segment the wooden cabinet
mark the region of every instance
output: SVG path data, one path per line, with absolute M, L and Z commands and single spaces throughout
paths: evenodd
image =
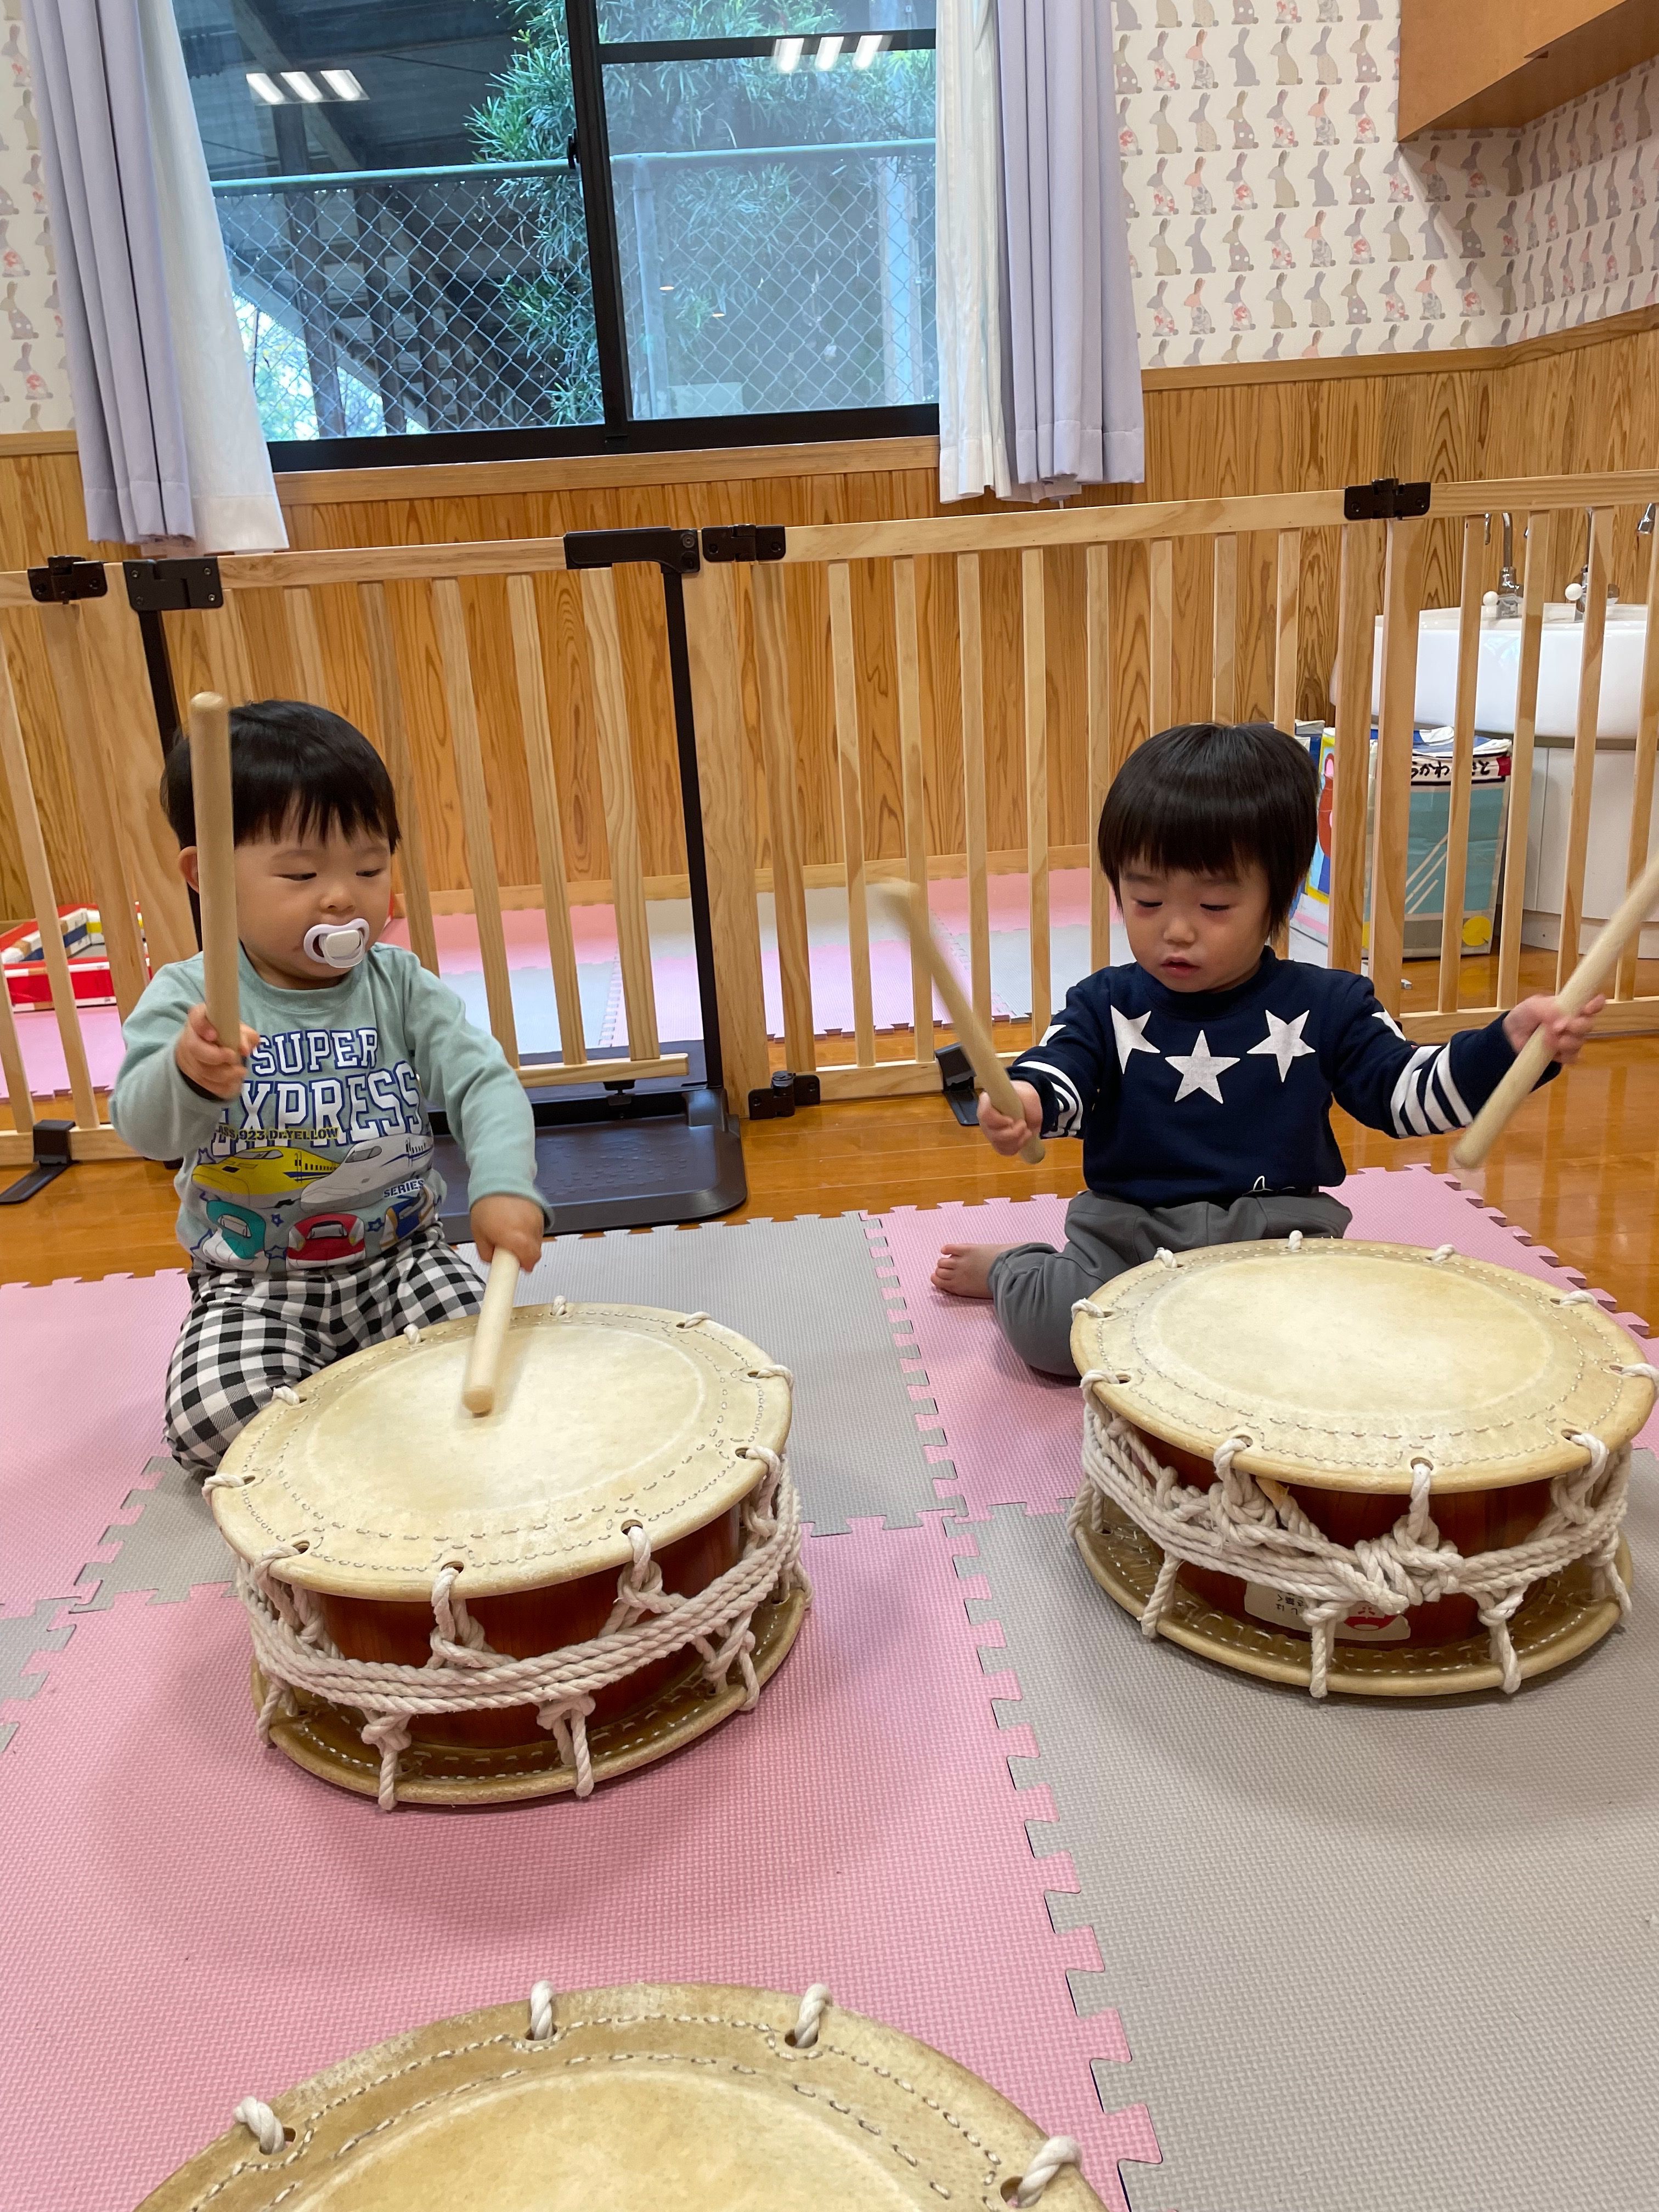
M 1659 54 L 1659 0 L 1402 0 L 1398 131 L 1402 139 L 1426 131 L 1499 127 L 1522 124 Z

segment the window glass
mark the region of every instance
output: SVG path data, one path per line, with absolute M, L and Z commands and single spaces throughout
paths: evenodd
M 488 1 L 261 0 L 258 11 L 234 0 L 174 0 L 185 61 L 264 425 L 272 441 L 531 428 L 598 421 L 597 355 L 580 179 L 562 158 L 573 123 L 564 52 L 544 53 L 540 80 L 550 100 L 544 135 L 558 145 L 557 161 L 514 159 L 489 126 L 489 113 L 513 69 L 522 8 Z
M 642 417 L 854 409 L 927 403 L 938 397 L 933 312 L 933 53 L 882 52 L 864 68 L 803 64 L 785 73 L 772 58 L 607 64 L 604 75 L 634 412 Z
M 262 420 L 272 441 L 526 431 L 678 417 L 801 412 L 831 435 L 836 413 L 934 401 L 933 0 L 577 0 L 569 21 L 596 49 L 611 159 L 580 167 L 565 0 L 173 0 Z M 679 57 L 605 59 L 608 51 L 667 44 Z M 603 250 L 598 306 L 588 261 L 591 232 Z

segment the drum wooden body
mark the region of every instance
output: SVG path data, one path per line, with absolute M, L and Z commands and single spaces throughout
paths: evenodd
M 662 1600 L 708 1601 L 739 1574 L 760 1514 L 775 1550 L 780 1462 L 790 1421 L 790 1381 L 754 1345 L 714 1322 L 658 1309 L 561 1304 L 518 1309 L 506 1340 L 495 1410 L 480 1418 L 462 1408 L 461 1383 L 474 1322 L 451 1322 L 349 1358 L 267 1408 L 234 1443 L 211 1495 L 225 1536 L 265 1589 L 246 1588 L 258 1650 L 283 1645 L 295 1711 L 271 1716 L 272 1737 L 302 1762 L 354 1788 L 380 1790 L 377 1759 L 362 1731 L 376 1706 L 308 1692 L 303 1658 L 270 1611 L 320 1625 L 320 1647 L 359 1667 L 420 1670 L 419 1694 L 435 1662 L 464 1668 L 469 1644 L 503 1662 L 585 1651 L 663 1615 Z M 571 1787 L 541 1674 L 520 1703 L 505 1703 L 493 1673 L 475 1705 L 409 1711 L 399 1795 L 453 1801 Z M 585 1680 L 577 1721 L 598 1746 L 611 1730 L 617 1764 L 658 1755 L 708 1723 L 707 1635 L 645 1654 L 615 1679 Z M 792 1555 L 778 1590 L 756 1608 L 757 1666 L 775 1667 L 799 1622 Z
M 556 1994 L 538 2021 L 537 2003 L 500 2005 L 426 2027 L 356 2055 L 252 2112 L 152 2193 L 145 2212 L 605 2212 L 648 2205 L 653 2212 L 930 2212 L 944 2203 L 1000 2209 L 1025 2177 L 1045 2212 L 1100 2212 L 1101 2202 L 1075 2167 L 1075 2145 L 1051 2139 L 977 2075 L 902 2033 L 834 2006 L 821 2009 L 807 2045 L 794 2040 L 803 2001 L 777 1992 L 708 1985 L 638 1986 Z M 264 2151 L 252 2130 L 263 2124 L 271 2147 Z
M 1653 1407 L 1654 1387 L 1628 1338 L 1592 1301 L 1506 1269 L 1417 1248 L 1310 1239 L 1303 1243 L 1229 1245 L 1164 1259 L 1109 1282 L 1077 1310 L 1072 1346 L 1091 1401 L 1078 1540 L 1098 1580 L 1156 1629 L 1247 1670 L 1325 1686 L 1413 1695 L 1516 1681 L 1580 1651 L 1616 1623 L 1624 1603 L 1618 1534 L 1629 1443 Z

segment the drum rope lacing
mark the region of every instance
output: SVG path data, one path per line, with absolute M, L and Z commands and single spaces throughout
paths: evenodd
M 711 1692 L 725 1689 L 735 1666 L 744 1684 L 744 1710 L 758 1698 L 752 1613 L 772 1595 L 810 1589 L 800 1565 L 799 1500 L 784 1458 L 763 1445 L 744 1445 L 739 1455 L 761 1462 L 763 1474 L 740 1507 L 744 1549 L 733 1566 L 689 1597 L 665 1591 L 645 1529 L 636 1522 L 626 1528 L 631 1558 L 618 1577 L 617 1601 L 595 1638 L 520 1659 L 495 1652 L 454 1585 L 462 1568 L 446 1564 L 434 1576 L 430 1660 L 422 1667 L 346 1658 L 329 1637 L 316 1595 L 275 1572 L 283 1559 L 301 1554 L 304 1544 L 285 1541 L 238 1565 L 237 1589 L 249 1615 L 255 1658 L 268 1686 L 257 1726 L 266 1741 L 276 1721 L 297 1712 L 296 1692 L 357 1708 L 366 1716 L 362 1739 L 380 1756 L 378 1801 L 384 1810 L 395 1806 L 400 1759 L 411 1741 L 411 1722 L 425 1716 L 536 1705 L 538 1724 L 553 1735 L 580 1797 L 594 1787 L 586 1726 L 598 1692 L 688 1646 L 696 1649 Z M 203 1487 L 237 1486 L 239 1477 L 214 1476 Z
M 1310 1634 L 1311 1694 L 1326 1697 L 1337 1624 L 1348 1612 L 1362 1607 L 1389 1617 L 1454 1594 L 1474 1597 L 1504 1692 L 1513 1694 L 1522 1678 L 1509 1624 L 1532 1583 L 1583 1559 L 1590 1560 L 1595 1595 L 1613 1600 L 1626 1618 L 1632 1603 L 1615 1559 L 1626 1504 L 1631 1456 L 1628 1445 L 1614 1452 L 1590 1433 L 1574 1431 L 1567 1439 L 1585 1452 L 1585 1463 L 1552 1480 L 1549 1506 L 1526 1543 L 1466 1556 L 1442 1538 L 1431 1514 L 1432 1463 L 1423 1456 L 1413 1460 L 1410 1504 L 1390 1531 L 1346 1547 L 1326 1536 L 1280 1483 L 1269 1494 L 1236 1462 L 1255 1442 L 1243 1429 L 1224 1441 L 1212 1454 L 1217 1481 L 1202 1491 L 1185 1485 L 1121 1416 L 1103 1417 L 1092 1394 L 1097 1382 L 1119 1380 L 1111 1369 L 1092 1369 L 1080 1378 L 1085 1398 L 1084 1481 L 1069 1514 L 1070 1530 L 1103 1531 L 1104 1504 L 1113 1504 L 1161 1547 L 1164 1558 L 1141 1616 L 1142 1634 L 1153 1638 L 1168 1611 L 1183 1561 L 1265 1585 L 1292 1599 Z M 1619 1371 L 1659 1381 L 1659 1368 L 1632 1362 Z M 1085 1300 L 1073 1310 L 1099 1311 Z
M 1006 2201 L 1021 2209 L 1036 2206 L 1058 2173 L 1070 2167 L 1080 2168 L 1081 2153 L 1074 2138 L 1056 2136 L 1042 2142 L 1017 2181 L 1006 2185 Z M 252 2094 L 241 2100 L 234 2108 L 234 2120 L 252 2132 L 263 2155 L 274 2156 L 287 2148 L 289 2133 L 271 2107 Z M 797 2052 L 811 2051 L 817 2045 L 820 2027 L 833 2002 L 829 1986 L 814 1983 L 803 1994 L 794 2027 L 785 2037 L 786 2043 Z M 556 2039 L 556 1991 L 550 1981 L 539 1980 L 532 1985 L 529 2001 L 528 2042 L 551 2045 Z

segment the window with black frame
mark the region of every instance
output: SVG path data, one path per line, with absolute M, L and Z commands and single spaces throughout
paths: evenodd
M 936 425 L 937 370 L 933 322 L 933 0 L 173 0 L 262 417 L 277 465 L 387 462 L 387 440 L 418 439 L 405 458 L 452 459 L 915 431 Z

